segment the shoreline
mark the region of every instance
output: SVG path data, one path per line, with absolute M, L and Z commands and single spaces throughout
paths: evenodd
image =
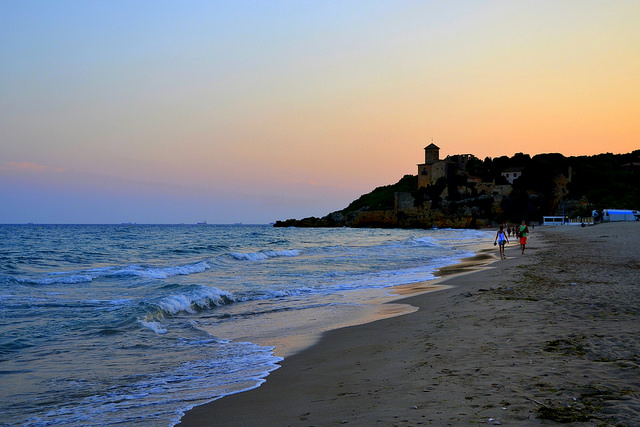
M 178 425 L 326 425 L 336 423 L 399 425 L 527 422 L 531 424 L 542 424 L 541 415 L 559 422 L 564 415 L 592 426 L 612 419 L 621 424 L 640 417 L 637 377 L 639 346 L 636 339 L 640 292 L 633 279 L 638 277 L 637 250 L 640 226 L 629 223 L 600 225 L 586 228 L 535 228 L 523 257 L 515 243 L 507 247 L 507 260 L 497 260 L 468 274 L 470 267 L 458 264 L 443 268 L 442 278 L 426 283 L 446 286 L 445 290 L 399 298 L 393 302 L 418 307 L 413 313 L 326 332 L 317 344 L 290 357 L 256 389 L 228 396 L 189 410 Z M 592 300 L 604 298 L 609 309 L 594 318 Z M 590 262 L 572 265 L 571 258 L 577 256 Z
M 456 287 L 445 283 L 453 277 L 473 273 L 485 268 L 489 268 L 492 263 L 500 261 L 494 248 L 486 248 L 480 243 L 476 243 L 470 248 L 475 254 L 452 264 L 436 269 L 434 273 L 434 279 L 387 288 L 360 292 L 372 294 L 376 293 L 377 297 L 372 299 L 369 294 L 367 307 L 360 314 L 351 314 L 346 322 L 333 322 L 331 328 L 319 329 L 316 333 L 302 332 L 297 335 L 275 339 L 271 336 L 266 340 L 257 340 L 257 344 L 274 346 L 274 354 L 283 358 L 279 368 L 269 373 L 264 383 L 253 388 L 219 398 L 213 401 L 192 408 L 187 410 L 177 425 L 188 426 L 194 410 L 200 410 L 216 403 L 231 396 L 243 394 L 264 387 L 269 378 L 273 378 L 274 373 L 284 368 L 291 357 L 310 350 L 322 343 L 326 334 L 334 331 L 366 325 L 391 318 L 404 316 L 419 311 L 418 307 L 405 302 L 408 299 Z M 192 425 L 218 425 L 216 423 L 210 424 L 206 419 L 200 418 Z M 354 297 L 359 292 L 353 292 Z
M 405 297 L 438 291 L 443 288 L 438 284 L 452 274 L 461 274 L 474 271 L 498 259 L 491 249 L 487 249 L 478 242 L 465 244 L 464 248 L 473 255 L 458 259 L 454 263 L 435 269 L 433 273 L 434 278 L 418 282 L 381 288 L 354 290 L 344 293 L 339 293 L 330 297 L 335 304 L 330 307 L 309 308 L 303 311 L 283 312 L 271 317 L 269 322 L 259 325 L 259 333 L 246 324 L 238 334 L 238 325 L 217 325 L 212 334 L 217 334 L 236 341 L 245 341 L 268 347 L 273 347 L 274 355 L 286 359 L 317 344 L 326 332 L 351 326 L 356 326 L 414 312 L 418 308 L 402 302 Z

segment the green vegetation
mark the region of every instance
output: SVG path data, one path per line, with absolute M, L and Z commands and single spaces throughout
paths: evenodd
M 441 195 L 446 188 L 449 202 L 457 202 L 453 206 L 475 206 L 480 214 L 491 220 L 518 222 L 523 218 L 541 220 L 543 215 L 558 215 L 565 200 L 565 213 L 569 216 L 590 216 L 593 209 L 618 208 L 639 208 L 640 203 L 640 150 L 621 155 L 603 154 L 595 156 L 567 157 L 557 153 L 541 154 L 531 158 L 528 154 L 518 153 L 511 157 L 486 158 L 482 161 L 474 156 L 466 163 L 465 171 L 468 176 L 480 178 L 484 182 L 493 182 L 499 185 L 507 183 L 501 173 L 508 168 L 517 168 L 522 171 L 522 176 L 514 182 L 512 193 L 501 201 L 502 215 L 493 215 L 490 201 L 480 199 L 474 183 L 466 181 L 465 177 L 452 171 L 446 178 L 440 178 L 434 185 L 418 189 L 416 175 L 406 175 L 396 184 L 376 188 L 370 193 L 361 196 L 340 212 L 345 213 L 361 210 L 388 210 L 394 208 L 394 193 L 399 192 L 410 192 L 414 198 L 416 207 L 430 200 L 432 210 L 441 207 L 443 200 Z M 558 183 L 563 181 L 567 182 L 564 187 Z M 467 188 L 463 193 L 459 188 Z
M 447 179 L 443 177 L 438 179 L 434 185 L 429 186 L 418 189 L 414 188 L 411 193 L 414 198 L 416 207 L 420 205 L 427 201 L 432 201 L 431 208 L 432 209 L 440 208 L 442 199 L 440 196 L 444 190 L 447 186 Z M 416 186 L 417 188 L 417 181 Z
M 395 184 L 379 187 L 367 194 L 361 196 L 342 211 L 343 213 L 360 210 L 389 210 L 394 208 L 395 192 L 414 192 L 417 188 L 417 176 L 413 175 L 406 175 Z

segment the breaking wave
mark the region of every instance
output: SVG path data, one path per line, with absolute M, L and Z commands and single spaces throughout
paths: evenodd
M 176 266 L 157 267 L 136 265 L 132 265 L 121 267 L 110 267 L 86 270 L 66 272 L 53 272 L 34 277 L 15 278 L 16 282 L 24 284 L 41 285 L 64 284 L 74 284 L 90 282 L 96 279 L 105 278 L 140 277 L 158 279 L 162 279 L 180 275 L 187 275 L 201 273 L 212 267 L 207 261 L 201 261 L 196 263 Z
M 246 261 L 258 261 L 265 260 L 269 258 L 282 257 L 296 257 L 300 255 L 300 250 L 282 250 L 278 251 L 270 250 L 261 251 L 248 253 L 233 252 L 229 254 L 234 259 Z
M 215 288 L 199 285 L 190 286 L 186 291 L 166 296 L 153 304 L 158 310 L 157 314 L 161 316 L 174 315 L 181 313 L 187 313 L 192 314 L 217 307 L 230 304 L 237 301 L 231 293 Z

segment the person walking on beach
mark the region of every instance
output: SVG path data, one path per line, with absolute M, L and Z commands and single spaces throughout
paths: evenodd
M 496 237 L 494 240 L 494 247 L 496 244 L 496 240 L 499 246 L 499 251 L 501 259 L 506 259 L 505 252 L 504 254 L 505 247 L 505 243 L 509 243 L 508 239 L 505 233 L 502 225 L 501 225 L 499 230 L 496 235 Z
M 529 230 L 526 224 L 525 220 L 522 220 L 522 224 L 519 226 L 518 231 L 518 235 L 520 239 L 520 245 L 522 254 L 524 254 L 525 248 L 527 241 Z

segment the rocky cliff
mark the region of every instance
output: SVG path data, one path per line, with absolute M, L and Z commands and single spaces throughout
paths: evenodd
M 480 205 L 493 206 L 497 201 L 491 196 L 487 196 L 454 202 L 443 201 L 438 208 L 432 208 L 430 203 L 423 203 L 415 206 L 416 200 L 411 193 L 399 192 L 394 195 L 396 205 L 395 209 L 375 210 L 362 209 L 348 212 L 338 211 L 321 218 L 311 217 L 299 220 L 293 219 L 275 222 L 276 227 L 353 227 L 392 228 L 473 228 L 487 226 L 491 222 L 487 214 Z

